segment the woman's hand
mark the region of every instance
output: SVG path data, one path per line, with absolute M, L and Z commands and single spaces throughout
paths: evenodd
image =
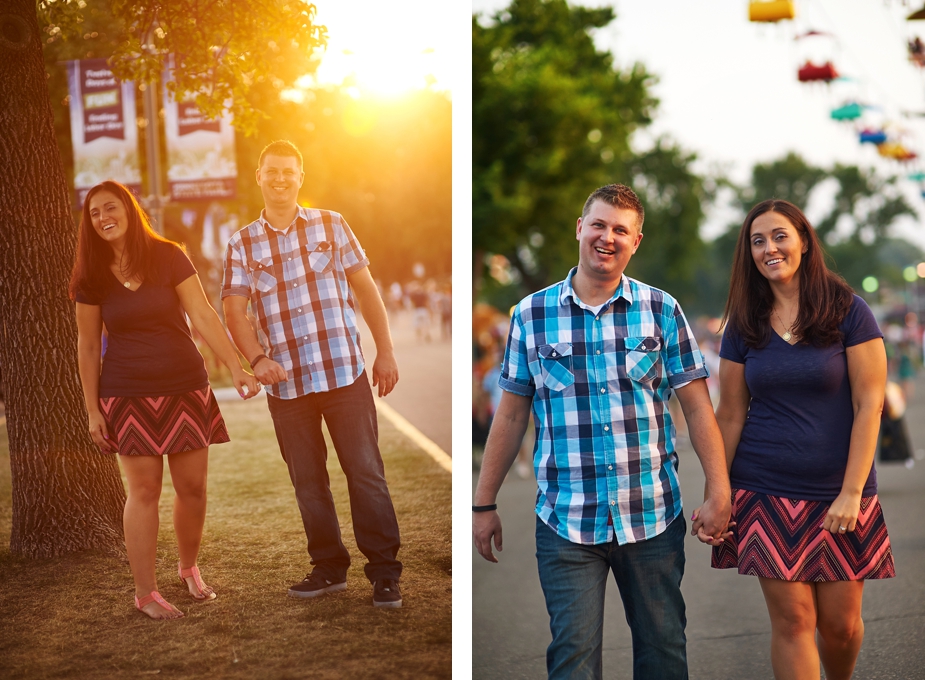
M 107 427 L 104 419 L 101 413 L 97 411 L 88 415 L 89 433 L 94 443 L 105 453 L 119 453 L 115 443 L 109 439 Z
M 861 494 L 842 491 L 829 507 L 821 529 L 839 534 L 854 532 L 860 509 Z
M 252 374 L 239 367 L 232 369 L 232 378 L 236 390 L 243 399 L 248 399 L 257 395 L 260 388 L 257 378 Z
M 732 529 L 737 523 L 729 521 L 726 532 L 722 534 L 719 538 L 710 538 L 705 541 L 706 534 L 698 535 L 703 525 L 703 521 L 701 518 L 701 510 L 703 506 L 699 506 L 693 513 L 691 518 L 692 524 L 691 536 L 696 536 L 704 543 L 708 543 L 713 546 L 719 546 L 725 541 L 731 538 L 733 533 Z

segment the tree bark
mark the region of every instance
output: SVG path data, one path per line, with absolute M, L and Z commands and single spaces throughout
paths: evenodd
M 69 211 L 69 196 L 53 126 L 53 116 L 42 55 L 42 39 L 36 16 L 35 0 L 4 0 L 0 15 L 0 352 L 10 448 L 13 520 L 10 552 L 30 558 L 45 558 L 85 549 L 121 550 L 124 492 L 114 454 L 102 455 L 90 441 L 77 367 L 75 305 L 67 298 L 67 285 L 76 250 L 76 229 Z

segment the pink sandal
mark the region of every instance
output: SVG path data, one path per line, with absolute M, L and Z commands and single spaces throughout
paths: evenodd
M 178 563 L 178 575 L 181 581 L 188 587 L 186 579 L 192 577 L 195 585 L 199 593 L 199 597 L 191 593 L 194 599 L 203 601 L 215 599 L 216 595 L 213 589 L 202 581 L 199 569 L 195 565 L 188 569 L 183 569 Z
M 135 594 L 134 599 L 136 608 L 155 620 L 164 619 L 173 619 L 183 617 L 184 613 L 169 603 L 162 597 L 158 591 L 154 591 L 139 599 Z M 172 616 L 160 617 L 153 617 L 142 609 L 152 602 L 155 602 L 167 611 L 172 613 Z

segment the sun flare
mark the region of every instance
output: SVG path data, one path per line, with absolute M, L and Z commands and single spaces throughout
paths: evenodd
M 304 87 L 314 84 L 342 86 L 355 89 L 356 96 L 367 92 L 379 96 L 396 96 L 427 87 L 446 92 L 451 90 L 449 75 L 451 68 L 447 50 L 440 47 L 447 44 L 448 18 L 445 12 L 435 11 L 432 0 L 398 0 L 393 3 L 373 2 L 369 0 L 355 0 L 351 2 L 333 2 L 327 5 L 319 4 L 316 21 L 328 27 L 329 41 L 316 74 L 299 84 Z

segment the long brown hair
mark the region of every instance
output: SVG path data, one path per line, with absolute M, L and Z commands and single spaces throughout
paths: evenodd
M 770 318 L 774 297 L 768 280 L 758 271 L 751 254 L 750 231 L 755 218 L 772 211 L 785 217 L 799 233 L 807 249 L 801 258 L 799 284 L 799 312 L 793 328 L 795 334 L 804 342 L 819 346 L 827 346 L 842 340 L 838 327 L 848 313 L 853 300 L 853 291 L 844 280 L 826 267 L 824 250 L 813 228 L 802 211 L 792 203 L 777 199 L 769 199 L 755 205 L 747 215 L 739 233 L 733 263 L 729 292 L 722 322 L 731 324 L 749 347 L 763 347 L 770 339 L 771 327 Z
M 112 280 L 108 273 L 109 267 L 114 259 L 113 249 L 102 239 L 93 227 L 90 212 L 90 201 L 98 192 L 109 191 L 121 201 L 126 211 L 128 220 L 122 270 L 129 278 L 138 274 L 146 281 L 158 282 L 162 277 L 151 251 L 158 242 L 169 242 L 153 230 L 148 217 L 130 190 L 117 181 L 107 180 L 96 185 L 89 190 L 84 200 L 78 238 L 77 254 L 69 286 L 69 297 L 74 300 L 78 291 L 92 299 L 102 299 Z

